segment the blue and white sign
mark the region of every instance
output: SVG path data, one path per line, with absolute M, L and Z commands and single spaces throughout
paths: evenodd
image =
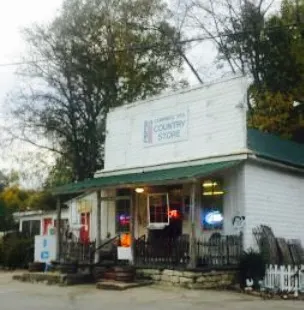
M 54 235 L 49 235 L 45 236 L 35 236 L 35 254 L 34 259 L 35 257 L 35 262 L 41 262 L 50 263 L 51 261 L 56 259 L 56 236 Z
M 188 139 L 188 111 L 184 110 L 170 115 L 166 115 L 147 120 L 144 121 L 144 136 L 143 138 L 145 146 L 151 146 L 161 144 L 171 143 L 186 140 Z
M 212 225 L 222 223 L 223 219 L 223 218 L 222 214 L 218 211 L 212 211 L 208 213 L 205 216 L 205 222 L 210 225 Z

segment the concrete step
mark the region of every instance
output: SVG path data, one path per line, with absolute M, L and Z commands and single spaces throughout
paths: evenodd
M 104 281 L 97 282 L 96 287 L 97 289 L 110 290 L 126 290 L 128 289 L 141 287 L 151 285 L 153 284 L 153 281 L 146 280 L 142 281 L 137 281 L 129 283 L 116 281 L 108 280 L 102 280 Z

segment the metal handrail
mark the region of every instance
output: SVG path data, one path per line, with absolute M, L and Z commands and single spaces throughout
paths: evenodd
M 111 243 L 115 240 L 118 239 L 120 239 L 120 234 L 117 234 L 116 236 L 106 241 L 99 246 L 94 249 L 91 253 L 91 260 L 92 260 L 96 252 L 101 250 L 102 248 Z

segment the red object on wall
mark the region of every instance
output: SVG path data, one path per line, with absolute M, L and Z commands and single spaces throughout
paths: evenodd
M 80 230 L 80 241 L 83 243 L 89 243 L 90 241 L 90 213 L 82 213 L 81 216 L 81 224 L 82 226 Z
M 48 229 L 51 225 L 52 227 L 53 222 L 52 218 L 47 218 L 43 219 L 43 235 L 47 235 L 48 233 Z

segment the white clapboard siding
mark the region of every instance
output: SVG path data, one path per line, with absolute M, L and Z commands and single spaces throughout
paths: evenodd
M 242 78 L 233 78 L 211 84 L 184 90 L 170 94 L 166 94 L 140 102 L 137 102 L 114 109 L 108 112 L 105 148 L 105 171 L 143 167 L 199 159 L 242 153 L 246 148 L 246 112 L 245 105 L 247 85 L 247 80 Z M 166 143 L 146 145 L 144 141 L 144 126 L 146 121 L 157 120 L 173 116 L 179 113 L 186 113 L 186 128 L 180 140 L 166 140 Z

